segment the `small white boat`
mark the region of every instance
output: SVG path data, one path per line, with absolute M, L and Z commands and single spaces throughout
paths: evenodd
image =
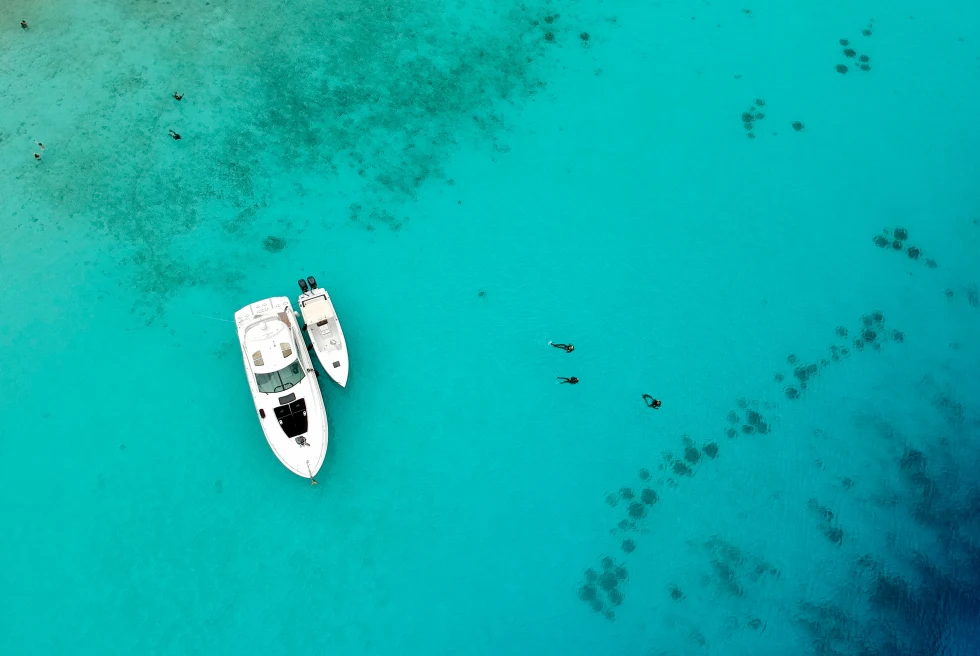
M 282 464 L 299 476 L 313 480 L 324 460 L 328 441 L 328 428 L 325 407 L 315 371 L 289 299 L 285 297 L 274 297 L 250 304 L 234 314 L 247 377 L 262 429 L 271 448 Z
M 302 292 L 297 301 L 314 351 L 324 370 L 340 387 L 345 387 L 348 379 L 349 369 L 348 351 L 341 326 L 332 302 L 326 291 L 318 287 L 315 278 L 310 276 L 305 280 L 300 279 L 298 283 Z

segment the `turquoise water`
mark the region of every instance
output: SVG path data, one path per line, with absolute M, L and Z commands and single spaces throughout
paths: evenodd
M 971 654 L 980 652 L 980 306 L 980 163 L 980 18 L 972 4 L 670 2 L 374 3 L 7 0 L 0 8 L 0 286 L 2 539 L 0 546 L 0 650 L 5 654 Z M 321 378 L 330 421 L 330 447 L 316 488 L 285 470 L 269 450 L 254 416 L 231 319 L 235 309 L 263 297 L 298 294 L 297 277 L 315 275 L 337 304 L 351 350 L 352 378 L 343 391 Z M 547 346 L 549 339 L 576 345 L 570 355 Z

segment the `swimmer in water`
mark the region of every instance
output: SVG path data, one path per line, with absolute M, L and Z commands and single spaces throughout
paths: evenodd
M 561 344 L 549 342 L 549 346 L 550 345 L 556 348 L 562 349 L 569 353 L 573 352 L 575 347 L 571 344 Z
M 578 377 L 557 377 L 561 384 L 577 384 L 579 381 Z
M 34 142 L 41 150 L 45 150 L 45 148 L 44 144 L 36 140 L 34 140 Z
M 657 409 L 661 408 L 661 401 L 652 397 L 651 395 L 647 394 L 643 394 L 642 396 L 648 408 Z
M 179 140 L 181 139 L 181 135 L 173 130 L 171 129 L 168 131 L 174 140 Z
M 175 100 L 179 101 L 183 99 L 184 94 L 179 94 L 176 92 L 174 92 L 173 97 Z
M 42 161 L 41 160 L 41 156 L 40 154 L 35 152 L 34 155 L 35 160 L 38 162 Z
M 29 29 L 29 27 L 26 21 L 24 20 L 23 19 L 20 23 L 22 29 L 27 30 Z

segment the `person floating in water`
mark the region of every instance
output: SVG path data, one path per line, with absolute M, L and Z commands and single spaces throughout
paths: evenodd
M 28 23 L 24 20 L 23 19 L 20 23 L 22 29 L 27 30 L 29 29 Z
M 41 160 L 41 156 L 40 154 L 35 152 L 34 155 L 35 160 L 38 162 L 42 161 Z
M 574 345 L 570 344 L 564 344 L 554 343 L 549 341 L 549 345 L 553 346 L 553 347 L 565 350 L 567 353 L 571 353 L 575 349 Z
M 647 394 L 643 394 L 642 396 L 648 408 L 659 409 L 661 406 L 661 401 L 652 397 L 651 395 Z
M 561 384 L 577 384 L 579 381 L 578 377 L 557 377 Z
M 179 140 L 181 139 L 181 135 L 173 130 L 171 129 L 168 131 L 174 140 Z
M 173 97 L 175 100 L 179 101 L 183 99 L 184 94 L 179 94 L 176 92 L 174 92 Z

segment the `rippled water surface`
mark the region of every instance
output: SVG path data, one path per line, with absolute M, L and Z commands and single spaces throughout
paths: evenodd
M 481 3 L 209 0 L 8 0 L 0 6 L 0 498 L 0 633 L 4 654 L 203 654 L 966 655 L 980 653 L 980 275 L 980 19 L 974 3 L 589 2 L 569 0 Z M 323 380 L 331 442 L 316 488 L 278 464 L 256 423 L 231 316 L 255 299 L 298 293 L 294 280 L 313 274 L 334 298 L 349 342 L 353 374 L 346 390 Z

